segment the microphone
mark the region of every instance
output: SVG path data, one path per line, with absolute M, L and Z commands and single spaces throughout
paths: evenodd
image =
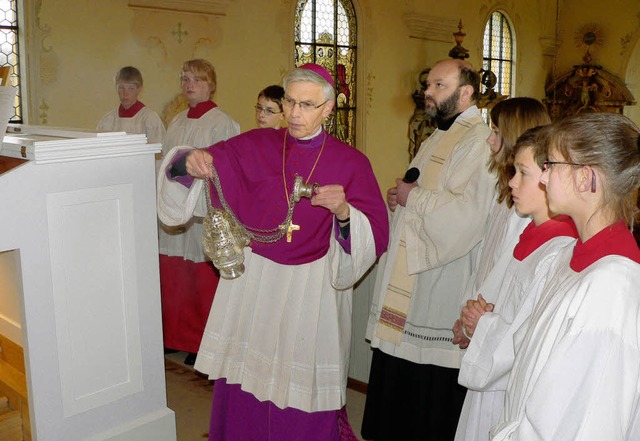
M 419 177 L 420 175 L 420 171 L 417 167 L 413 167 L 408 170 L 407 171 L 402 181 L 406 183 L 412 183 L 416 181 Z

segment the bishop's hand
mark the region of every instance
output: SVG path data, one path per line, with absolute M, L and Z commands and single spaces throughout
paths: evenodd
M 213 158 L 211 154 L 204 150 L 194 149 L 186 156 L 186 172 L 194 178 L 205 179 L 212 176 L 212 173 L 209 165 L 213 163 Z
M 339 219 L 345 219 L 349 218 L 349 205 L 346 200 L 346 196 L 342 185 L 325 185 L 317 188 L 315 193 L 311 199 L 311 204 L 314 206 L 320 206 L 327 209 Z

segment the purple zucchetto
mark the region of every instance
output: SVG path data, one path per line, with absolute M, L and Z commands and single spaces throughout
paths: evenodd
M 327 81 L 331 86 L 335 88 L 334 80 L 330 73 L 323 67 L 317 64 L 313 63 L 308 63 L 297 67 L 301 69 L 306 69 L 311 71 L 319 75 Z

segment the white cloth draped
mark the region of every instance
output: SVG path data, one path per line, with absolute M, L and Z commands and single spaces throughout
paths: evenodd
M 168 226 L 178 226 L 187 223 L 193 216 L 204 217 L 207 213 L 207 207 L 205 197 L 203 190 L 204 181 L 201 179 L 194 179 L 193 184 L 189 187 L 167 178 L 164 172 L 171 163 L 175 155 L 186 150 L 191 150 L 195 147 L 185 146 L 176 146 L 169 151 L 165 156 L 160 167 L 163 172 L 158 174 L 157 191 L 158 217 L 162 223 Z
M 174 146 L 189 146 L 199 148 L 207 147 L 216 143 L 227 139 L 240 133 L 240 127 L 231 117 L 216 106 L 197 119 L 187 118 L 188 109 L 175 116 L 168 128 L 163 145 L 163 157 L 167 155 Z M 160 225 L 159 234 L 159 253 L 169 256 L 179 256 L 194 262 L 203 262 L 208 260 L 204 254 L 202 246 L 202 217 L 193 217 L 189 214 L 184 222 L 177 228 L 167 225 Z M 159 174 L 163 174 L 168 161 L 163 161 Z M 201 190 L 202 180 L 199 184 Z M 193 191 L 198 191 L 194 187 Z
M 637 439 L 630 437 L 638 427 L 638 397 L 640 393 L 640 297 L 640 265 L 624 257 L 612 255 L 602 258 L 579 273 L 572 271 L 569 264 L 573 251 L 572 247 L 565 247 L 559 254 L 547 283 L 530 319 L 529 326 L 515 334 L 515 338 L 523 341 L 516 357 L 508 384 L 504 411 L 499 423 L 493 430 L 492 440 L 553 441 L 579 440 L 584 441 L 617 441 Z
M 351 228 L 351 254 L 347 254 L 332 235 L 330 249 L 327 255 L 313 262 L 300 265 L 282 265 L 252 253 L 250 248 L 245 248 L 245 274 L 234 280 L 220 280 L 195 367 L 199 371 L 206 373 L 213 379 L 224 377 L 228 383 L 238 383 L 259 400 L 269 400 L 281 408 L 290 407 L 310 412 L 340 409 L 345 404 L 346 386 L 351 335 L 352 288 L 375 261 L 375 245 L 369 221 L 363 213 L 350 206 Z

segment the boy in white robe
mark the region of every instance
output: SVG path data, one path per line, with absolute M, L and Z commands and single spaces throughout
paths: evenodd
M 137 134 L 145 134 L 149 143 L 162 143 L 165 133 L 164 124 L 157 113 L 145 106 L 142 102 L 138 101 L 138 97 L 142 90 L 143 82 L 142 75 L 136 67 L 127 66 L 120 69 L 115 77 L 116 89 L 120 102 L 119 106 L 104 116 L 97 125 L 97 131 L 102 132 L 120 131 Z
M 575 241 L 577 234 L 574 224 L 568 216 L 550 217 L 544 189 L 539 182 L 543 162 L 546 157 L 546 129 L 542 127 L 528 130 L 520 138 L 514 149 L 515 157 L 515 176 L 509 181 L 515 208 L 520 216 L 532 216 L 532 222 L 526 227 L 512 253 L 507 266 L 496 266 L 490 273 L 482 286 L 477 300 L 470 300 L 462 311 L 461 320 L 468 335 L 473 337 L 462 361 L 458 382 L 469 389 L 463 407 L 456 434 L 456 441 L 488 441 L 490 428 L 497 423 L 502 410 L 507 380 L 515 354 L 513 335 L 531 313 L 536 298 L 546 278 L 549 268 L 560 249 Z M 496 306 L 487 305 L 485 298 Z

